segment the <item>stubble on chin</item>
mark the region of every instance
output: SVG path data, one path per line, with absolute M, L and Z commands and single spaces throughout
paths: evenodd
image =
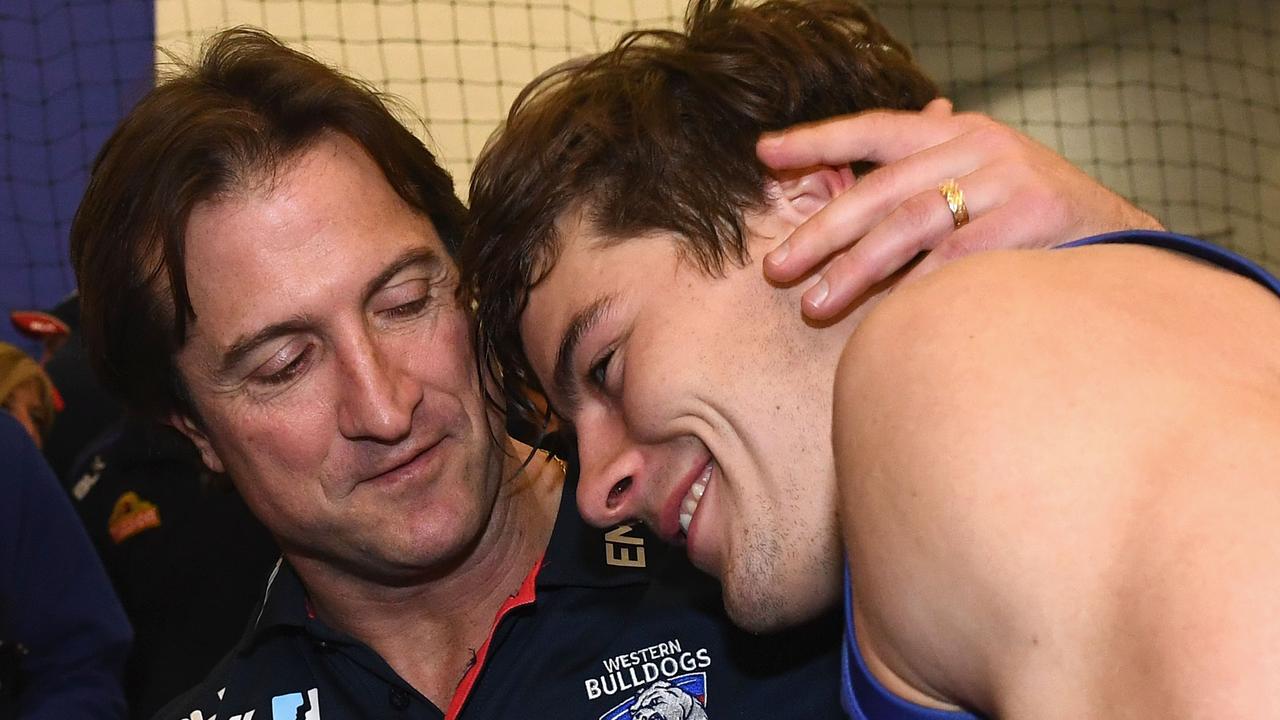
M 776 532 L 753 532 L 746 541 L 747 550 L 729 569 L 723 581 L 725 606 L 730 617 L 737 626 L 754 633 L 772 633 L 798 625 L 813 619 L 836 603 L 840 580 L 839 553 L 834 559 L 826 553 L 812 551 L 812 540 L 798 540 Z M 804 580 L 798 583 L 787 578 Z
M 789 589 L 781 586 L 779 569 L 783 553 L 783 544 L 775 533 L 751 533 L 747 541 L 745 551 L 730 566 L 723 581 L 726 610 L 735 624 L 749 631 L 759 633 L 770 632 L 783 627 Z

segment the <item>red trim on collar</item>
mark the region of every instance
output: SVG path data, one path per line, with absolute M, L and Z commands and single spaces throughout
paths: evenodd
M 531 604 L 536 600 L 536 580 L 545 558 L 545 556 L 537 561 L 525 578 L 516 594 L 509 597 L 498 610 L 486 640 L 477 652 L 475 661 L 467 671 L 454 694 L 444 720 L 455 720 L 460 714 L 483 668 L 495 632 L 507 613 L 516 608 Z

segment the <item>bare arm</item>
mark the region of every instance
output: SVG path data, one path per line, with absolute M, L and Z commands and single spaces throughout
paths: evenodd
M 1280 592 L 1280 531 L 1264 517 L 1280 518 L 1280 488 L 1265 479 L 1280 476 L 1277 353 L 1263 338 L 1280 333 L 1280 304 L 1247 281 L 1170 256 L 1135 247 L 1092 250 L 993 254 L 964 261 L 893 295 L 876 309 L 850 340 L 836 380 L 834 437 L 843 524 L 863 634 L 889 675 L 927 696 L 1003 717 L 1263 717 L 1280 713 L 1280 624 L 1271 605 Z

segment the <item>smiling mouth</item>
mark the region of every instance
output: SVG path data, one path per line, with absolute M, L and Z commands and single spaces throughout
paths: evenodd
M 679 515 L 679 524 L 683 534 L 687 536 L 695 513 L 703 497 L 714 468 L 714 461 L 708 461 L 698 479 L 691 485 L 682 502 Z
M 375 484 L 397 481 L 413 474 L 420 469 L 423 464 L 433 458 L 436 450 L 440 447 L 442 439 L 438 439 L 423 446 L 416 453 L 397 461 L 393 464 L 365 478 L 360 484 L 371 482 Z

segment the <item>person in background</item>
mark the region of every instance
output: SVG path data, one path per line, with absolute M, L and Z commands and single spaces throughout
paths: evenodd
M 83 464 L 88 447 L 120 421 L 123 413 L 121 406 L 95 378 L 86 354 L 80 329 L 79 294 L 73 293 L 48 311 L 34 310 L 17 310 L 10 314 L 11 322 L 19 332 L 41 343 L 44 349 L 41 365 L 54 386 L 60 406 L 57 417 L 44 440 L 42 451 L 60 482 L 72 493 L 72 486 L 80 477 L 70 477 L 74 465 Z
M 0 665 L 9 677 L 0 678 L 0 687 L 16 691 L 1 693 L 11 715 L 21 720 L 124 719 L 126 710 L 121 678 L 132 635 L 130 626 L 78 518 L 26 429 L 7 413 L 0 413 L 0 454 L 5 468 L 0 473 L 0 652 L 6 656 Z
M 44 438 L 53 425 L 56 410 L 55 391 L 52 383 L 38 363 L 19 348 L 7 343 L 0 343 L 0 406 L 21 424 L 38 448 L 42 446 Z
M 265 580 L 280 554 L 273 540 L 225 476 L 215 474 L 205 467 L 190 442 L 170 426 L 139 418 L 127 418 L 88 446 L 80 466 L 72 471 L 72 501 L 104 565 L 136 635 L 123 678 L 130 717 L 139 720 L 150 718 L 165 704 L 204 678 L 233 646 L 263 592 Z
M 81 339 L 79 297 L 74 293 L 48 312 L 29 310 L 10 313 L 15 328 L 45 346 L 41 364 L 65 404 L 44 441 L 43 454 L 68 491 L 135 633 L 124 676 L 125 695 L 131 719 L 146 720 L 173 698 L 202 679 L 231 648 L 262 593 L 262 584 L 280 551 L 228 481 L 205 468 L 191 444 L 170 426 L 139 418 L 121 418 L 121 407 L 94 378 Z

